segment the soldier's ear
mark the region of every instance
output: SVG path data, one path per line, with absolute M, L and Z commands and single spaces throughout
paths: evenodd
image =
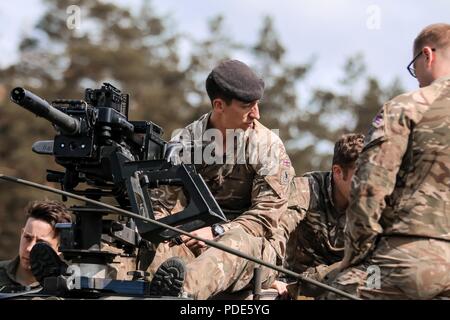
M 425 57 L 427 66 L 429 66 L 435 59 L 435 55 L 433 53 L 433 48 L 427 46 L 423 48 L 423 53 Z
M 338 178 L 341 180 L 343 179 L 343 172 L 342 168 L 338 165 L 332 165 L 332 170 L 333 176 L 335 179 Z
M 213 109 L 217 112 L 223 112 L 224 106 L 224 101 L 221 99 L 219 98 L 217 98 L 213 100 Z

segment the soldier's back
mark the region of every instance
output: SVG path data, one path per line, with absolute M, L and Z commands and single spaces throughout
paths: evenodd
M 387 208 L 383 212 L 381 222 L 385 235 L 407 235 L 434 238 L 450 241 L 450 120 L 450 78 L 438 80 L 429 86 L 408 94 L 399 96 L 393 100 L 392 109 L 387 111 L 392 113 L 403 112 L 410 121 L 411 132 L 409 136 L 408 146 L 403 157 L 394 192 L 388 200 Z

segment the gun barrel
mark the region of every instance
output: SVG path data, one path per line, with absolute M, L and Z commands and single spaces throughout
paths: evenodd
M 80 122 L 76 119 L 53 107 L 48 102 L 36 95 L 29 91 L 25 89 L 20 87 L 15 87 L 11 92 L 11 100 L 15 103 L 33 113 L 37 116 L 42 117 L 56 125 L 66 134 L 75 134 L 79 132 L 80 128 Z

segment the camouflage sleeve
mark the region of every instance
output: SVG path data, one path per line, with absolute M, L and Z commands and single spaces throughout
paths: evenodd
M 310 191 L 308 179 L 303 177 L 295 177 L 292 181 L 288 201 L 288 210 L 284 213 L 282 215 L 279 222 L 279 227 L 283 234 L 283 238 L 287 241 L 291 235 L 300 223 L 304 218 L 309 207 L 310 197 Z
M 322 264 L 318 265 L 314 267 L 309 267 L 306 271 L 302 273 L 303 276 L 311 278 L 317 281 L 323 282 L 329 275 L 333 273 L 339 268 L 340 268 L 340 261 L 339 261 L 330 265 Z
M 405 104 L 394 99 L 384 105 L 381 111 L 374 119 L 370 130 L 366 138 L 365 145 L 357 162 L 357 168 L 353 177 L 350 203 L 347 212 L 345 231 L 345 254 L 341 268 L 356 264 L 362 261 L 372 248 L 376 236 L 382 232 L 382 228 L 379 222 L 381 214 L 386 205 L 385 198 L 393 192 L 396 181 L 396 177 L 408 144 L 411 125 L 411 117 Z
M 275 233 L 281 214 L 287 210 L 290 185 L 295 173 L 281 140 L 277 139 L 278 141 L 270 145 L 268 154 L 275 155 L 266 161 L 259 163 L 255 166 L 256 173 L 253 181 L 251 199 L 251 207 L 230 223 L 224 225 L 226 231 L 237 225 L 241 225 L 247 232 L 257 237 L 264 237 L 269 238 Z
M 182 210 L 186 205 L 187 201 L 182 187 L 176 186 L 172 186 L 164 185 L 157 188 L 150 190 L 151 201 L 156 220 L 174 213 L 176 213 Z
M 281 259 L 281 264 L 284 260 L 287 252 L 287 244 L 300 223 L 304 218 L 309 205 L 310 194 L 307 179 L 302 177 L 295 177 L 292 181 L 290 188 L 290 191 L 288 199 L 288 207 L 286 211 L 281 214 L 277 231 L 270 240 L 273 247 Z

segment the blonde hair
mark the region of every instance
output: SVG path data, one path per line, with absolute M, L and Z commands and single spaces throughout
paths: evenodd
M 431 46 L 437 48 L 446 48 L 450 47 L 450 24 L 442 23 L 434 24 L 425 27 L 414 40 L 414 54 L 418 53 L 423 47 L 427 46 Z

